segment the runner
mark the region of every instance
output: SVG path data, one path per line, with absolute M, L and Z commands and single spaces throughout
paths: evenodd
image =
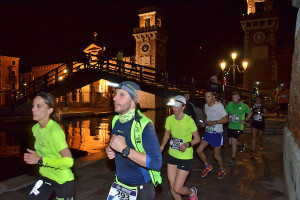
M 196 118 L 195 105 L 194 107 L 193 103 L 190 102 L 190 93 L 185 93 L 184 96 L 186 100 L 186 104 L 185 108 L 183 112 L 192 118 L 195 122 L 196 124 Z
M 283 83 L 281 84 L 280 85 L 280 90 L 277 92 L 276 97 L 278 100 L 280 111 L 281 115 L 282 113 L 282 118 L 285 118 L 287 114 L 288 109 L 289 97 L 290 92 L 288 88 L 287 90 L 286 87 L 284 83 Z
M 205 105 L 205 111 L 206 117 L 204 125 L 206 124 L 206 130 L 204 134 L 200 145 L 197 150 L 197 152 L 200 158 L 205 165 L 205 169 L 202 172 L 200 176 L 204 177 L 214 168 L 208 162 L 204 153 L 204 149 L 209 145 L 214 149 L 214 156 L 218 163 L 220 168 L 216 178 L 220 179 L 224 177 L 226 173 L 223 164 L 223 160 L 220 153 L 222 145 L 224 144 L 223 135 L 223 124 L 228 123 L 228 117 L 223 105 L 215 100 L 215 96 L 213 90 L 207 90 L 205 93 L 206 104 Z
M 138 100 L 138 92 L 141 88 L 136 83 L 129 81 L 125 81 L 120 84 L 115 84 L 116 89 L 114 98 L 113 98 L 116 115 L 113 119 L 112 124 L 112 130 L 110 142 L 108 147 L 106 147 L 106 152 L 109 159 L 115 159 L 116 171 L 116 178 L 111 188 L 107 199 L 110 200 L 114 199 L 118 200 L 122 199 L 139 200 L 155 200 L 155 186 L 161 183 L 162 179 L 159 171 L 162 164 L 162 157 L 160 147 L 152 121 L 144 115 L 136 108 Z
M 186 99 L 180 95 L 176 95 L 167 105 L 171 106 L 174 114 L 167 117 L 165 127 L 165 133 L 162 141 L 161 148 L 162 152 L 171 135 L 170 145 L 168 153 L 167 164 L 167 172 L 170 188 L 171 193 L 174 199 L 181 200 L 181 195 L 189 195 L 189 200 L 197 200 L 197 189 L 194 187 L 190 189 L 184 186 L 186 179 L 189 174 L 192 167 L 193 155 L 193 146 L 200 142 L 200 137 L 198 133 L 196 125 L 193 119 L 184 113 L 182 112 L 185 108 L 186 103 Z
M 225 109 L 226 111 L 229 115 L 229 124 L 227 134 L 228 140 L 229 138 L 229 143 L 232 147 L 232 157 L 229 163 L 229 166 L 233 166 L 235 165 L 235 161 L 236 151 L 237 146 L 240 146 L 240 152 L 244 152 L 247 145 L 246 143 L 241 144 L 238 140 L 239 136 L 243 131 L 245 122 L 245 114 L 249 114 L 247 116 L 248 120 L 250 117 L 249 115 L 251 111 L 249 107 L 245 104 L 241 102 L 240 101 L 240 97 L 239 93 L 232 93 L 232 101 L 228 103 L 228 104 Z
M 74 192 L 74 176 L 70 168 L 72 167 L 74 162 L 72 156 L 65 139 L 65 133 L 57 122 L 53 120 L 59 121 L 59 116 L 55 111 L 55 97 L 48 93 L 41 92 L 37 94 L 33 102 L 33 106 L 32 110 L 33 116 L 33 120 L 39 122 L 34 125 L 32 129 L 35 140 L 34 147 L 36 151 L 27 149 L 28 153 L 24 153 L 24 161 L 28 164 L 36 164 L 40 165 L 39 172 L 41 176 L 29 194 L 27 199 L 31 200 L 44 199 L 49 199 L 53 191 L 56 195 L 56 199 L 69 200 L 73 200 Z
M 257 137 L 257 134 L 260 142 L 259 146 L 259 150 L 263 151 L 263 134 L 265 127 L 265 118 L 268 117 L 268 113 L 266 108 L 263 105 L 263 97 L 262 95 L 258 95 L 255 100 L 256 103 L 255 103 L 249 116 L 249 119 L 247 115 L 247 118 L 244 120 L 247 121 L 252 117 L 253 117 L 251 125 L 252 137 L 252 143 L 251 156 L 254 156 L 255 152 L 256 135 Z

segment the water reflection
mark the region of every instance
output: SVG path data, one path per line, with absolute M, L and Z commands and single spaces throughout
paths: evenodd
M 109 143 L 111 128 L 111 123 L 113 116 L 105 116 L 107 117 L 75 118 L 63 119 L 61 124 L 66 136 L 67 143 L 70 148 L 75 159 L 80 157 L 85 161 L 99 160 L 106 156 L 104 149 Z M 27 148 L 33 149 L 34 145 L 34 139 L 31 128 L 36 123 L 32 121 L 31 123 L 25 122 L 20 122 L 1 124 L 0 129 L 0 181 L 15 177 L 33 171 L 33 166 L 27 165 L 23 160 L 23 155 L 26 151 Z M 165 110 L 149 110 L 143 113 L 153 121 L 155 124 L 159 140 L 163 137 L 163 132 L 157 131 L 163 129 L 166 115 Z
M 15 155 L 19 155 L 20 153 L 20 147 L 18 139 L 14 138 L 8 138 L 6 132 L 1 131 L 0 134 L 0 158 L 2 158 Z
M 87 119 L 81 119 L 68 121 L 64 121 L 62 125 L 65 131 L 67 139 L 68 146 L 72 149 L 74 149 L 87 152 L 88 155 L 94 154 L 99 152 L 105 148 L 108 145 L 110 137 L 110 129 L 109 131 L 110 123 L 109 118 L 89 118 Z

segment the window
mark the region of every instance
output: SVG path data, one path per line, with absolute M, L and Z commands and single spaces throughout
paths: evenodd
M 16 71 L 12 71 L 12 77 L 15 78 L 16 76 Z
M 16 65 L 16 63 L 13 59 L 12 64 L 12 65 Z
M 149 27 L 150 25 L 150 18 L 146 18 L 145 21 L 145 27 Z
M 157 18 L 157 26 L 160 27 L 161 27 L 161 19 Z

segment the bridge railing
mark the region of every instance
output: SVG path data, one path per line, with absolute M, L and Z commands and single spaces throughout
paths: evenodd
M 155 85 L 160 85 L 164 87 L 166 92 L 169 89 L 179 90 L 183 92 L 201 93 L 201 91 L 195 88 L 206 88 L 211 85 L 217 85 L 220 89 L 224 85 L 216 83 L 211 83 L 207 81 L 196 80 L 192 77 L 187 77 L 169 74 L 165 71 L 159 69 L 141 65 L 130 62 L 123 61 L 119 61 L 115 59 L 108 59 L 104 57 L 96 61 L 87 60 L 83 63 L 71 62 L 65 63 L 37 78 L 33 81 L 29 83 L 23 88 L 21 88 L 10 93 L 9 98 L 9 102 L 12 103 L 23 100 L 36 94 L 37 92 L 42 91 L 54 84 L 58 84 L 63 81 L 66 77 L 83 69 L 88 69 L 88 68 L 101 70 L 116 74 L 116 75 L 128 77 L 134 79 L 139 82 L 151 83 Z M 225 89 L 237 91 L 253 95 L 253 93 L 247 90 L 230 86 L 226 86 Z

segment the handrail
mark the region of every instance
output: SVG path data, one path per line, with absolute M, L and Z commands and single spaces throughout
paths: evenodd
M 173 88 L 183 92 L 186 91 L 190 91 L 194 90 L 193 93 L 201 93 L 196 90 L 195 82 L 193 77 L 187 77 L 169 74 L 165 71 L 159 69 L 141 65 L 130 62 L 123 61 L 119 61 L 116 59 L 110 59 L 103 57 L 101 60 L 95 61 L 88 60 L 83 63 L 64 63 L 52 70 L 42 75 L 26 85 L 25 87 L 11 92 L 9 96 L 10 102 L 14 103 L 17 101 L 24 99 L 33 95 L 37 92 L 41 90 L 45 89 L 51 85 L 58 84 L 61 80 L 74 73 L 83 69 L 87 69 L 87 68 L 103 70 L 116 74 L 120 76 L 128 76 L 136 79 L 140 82 L 146 82 L 162 84 L 167 92 L 168 88 Z M 253 95 L 254 93 L 250 91 L 243 89 L 227 85 L 226 88 L 227 89 L 238 91 L 244 93 Z M 205 81 L 201 81 L 197 80 L 197 83 L 203 86 L 207 86 L 216 85 L 219 87 L 223 86 L 222 84 L 209 82 Z M 67 72 L 63 71 L 67 69 Z

